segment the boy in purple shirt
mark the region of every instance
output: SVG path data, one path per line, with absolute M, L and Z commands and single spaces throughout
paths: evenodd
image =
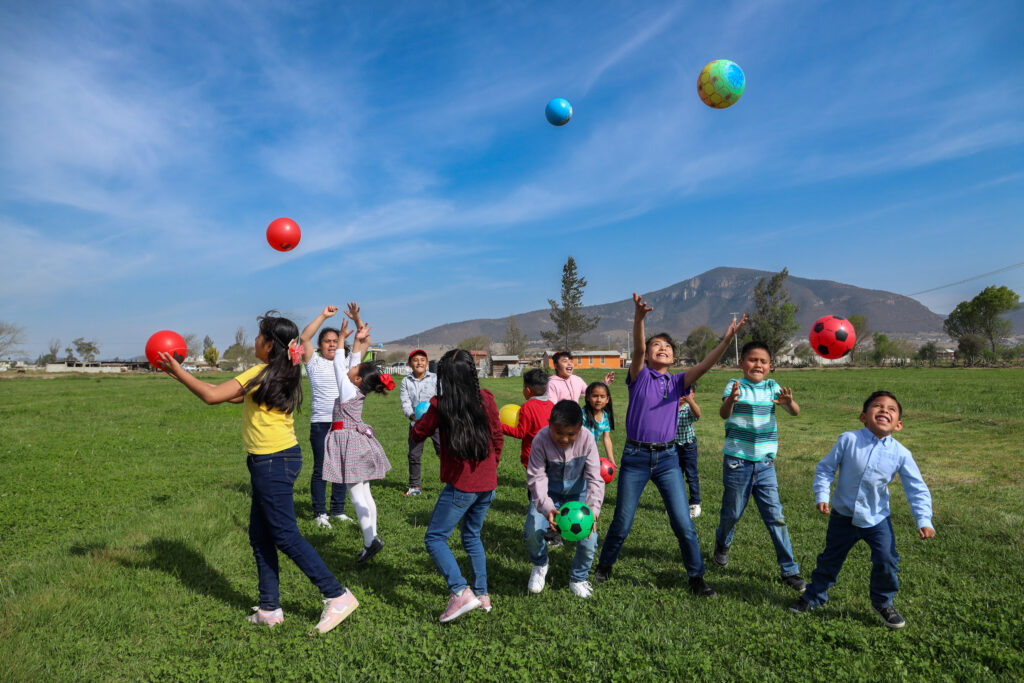
M 689 512 L 682 472 L 675 447 L 678 407 L 681 396 L 716 363 L 732 342 L 733 337 L 746 324 L 746 316 L 737 322 L 734 318 L 721 341 L 703 360 L 685 373 L 673 375 L 667 373 L 674 361 L 675 343 L 667 333 L 658 333 L 645 342 L 644 316 L 653 309 L 634 292 L 635 316 L 633 333 L 634 349 L 626 382 L 629 396 L 626 418 L 626 444 L 619 464 L 617 500 L 612 523 L 607 533 L 594 578 L 598 584 L 607 580 L 625 539 L 630 531 L 642 492 L 649 480 L 653 479 L 665 503 L 672 529 L 677 538 L 689 578 L 689 589 L 695 595 L 709 597 L 716 594 L 703 579 L 705 571 L 696 535 Z

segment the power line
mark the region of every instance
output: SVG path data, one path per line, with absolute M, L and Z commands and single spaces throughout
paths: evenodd
M 971 277 L 966 279 L 906 295 L 911 297 L 926 293 L 932 292 L 946 288 L 969 282 L 1023 266 L 1024 262 L 1020 262 L 996 270 Z

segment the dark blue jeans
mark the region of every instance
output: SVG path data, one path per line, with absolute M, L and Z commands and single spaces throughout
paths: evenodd
M 617 501 L 612 522 L 606 536 L 598 564 L 604 567 L 611 567 L 615 562 L 623 544 L 631 529 L 641 495 L 648 482 L 653 480 L 661 495 L 668 513 L 671 527 L 679 543 L 684 565 L 690 578 L 702 576 L 705 571 L 696 533 L 689 515 L 688 503 L 678 457 L 674 444 L 659 450 L 643 449 L 627 443 L 620 460 L 618 471 Z
M 327 513 L 326 500 L 327 482 L 323 480 L 322 476 L 325 448 L 325 439 L 331 428 L 331 422 L 315 422 L 310 424 L 310 441 L 314 458 L 310 485 L 313 513 L 315 517 Z M 345 484 L 335 483 L 332 485 L 330 511 L 330 515 L 341 515 L 344 511 L 347 488 Z
M 895 540 L 890 518 L 886 518 L 874 526 L 866 528 L 855 527 L 852 523 L 852 518 L 841 515 L 833 511 L 829 518 L 825 549 L 817 558 L 817 566 L 812 574 L 811 581 L 802 597 L 811 607 L 823 604 L 828 600 L 827 591 L 835 583 L 848 553 L 859 540 L 863 540 L 870 546 L 872 567 L 869 584 L 871 603 L 878 608 L 891 607 L 898 588 L 899 557 L 895 547 Z
M 304 539 L 298 529 L 293 505 L 293 488 L 302 466 L 302 457 L 299 445 L 273 454 L 259 455 L 248 454 L 247 464 L 251 477 L 252 499 L 249 531 L 250 541 L 257 567 L 260 608 L 264 610 L 274 610 L 280 607 L 278 549 L 286 554 L 322 593 L 325 598 L 333 598 L 343 595 L 346 589 L 330 571 L 315 549 Z
M 495 491 L 477 492 L 464 492 L 447 483 L 438 497 L 425 537 L 425 544 L 428 552 L 447 582 L 450 592 L 457 593 L 468 585 L 447 542 L 455 527 L 461 521 L 461 540 L 473 573 L 473 591 L 477 596 L 487 594 L 487 580 L 485 552 L 480 535 L 485 516 L 495 497 Z
M 773 458 L 766 457 L 756 462 L 725 455 L 723 462 L 723 499 L 720 514 L 720 523 L 716 531 L 716 545 L 727 548 L 731 546 L 736 525 L 752 496 L 772 541 L 782 577 L 799 574 L 799 567 L 794 557 L 779 493 Z
M 696 505 L 701 503 L 699 475 L 697 464 L 697 458 L 698 454 L 696 441 L 683 444 L 676 444 L 679 463 L 684 475 L 688 490 L 688 499 L 690 505 Z

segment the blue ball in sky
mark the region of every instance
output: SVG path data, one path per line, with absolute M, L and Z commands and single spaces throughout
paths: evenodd
M 569 122 L 573 114 L 572 106 L 566 98 L 557 97 L 549 101 L 545 110 L 545 115 L 549 123 L 556 126 L 562 126 Z

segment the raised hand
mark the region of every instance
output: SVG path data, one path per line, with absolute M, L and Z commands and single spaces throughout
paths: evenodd
M 348 329 L 348 320 L 343 318 L 341 323 L 339 335 L 341 344 L 344 344 L 345 339 L 353 332 Z
M 366 341 L 370 339 L 370 334 L 371 326 L 367 324 L 363 324 L 357 331 L 355 337 L 355 341 Z
M 635 314 L 637 318 L 642 320 L 648 312 L 652 311 L 653 307 L 647 304 L 640 295 L 634 292 L 633 294 L 633 298 L 635 306 Z
M 347 305 L 347 309 L 345 313 L 356 325 L 357 329 L 362 327 L 360 316 L 360 308 L 356 302 L 349 302 Z
M 787 387 L 780 387 L 780 391 L 775 396 L 773 403 L 781 405 L 792 405 L 793 401 L 793 396 L 792 389 Z
M 615 375 L 616 374 L 612 371 L 607 373 L 604 378 L 604 384 L 609 385 L 614 381 Z
M 749 320 L 744 312 L 739 321 L 734 317 L 726 331 L 726 337 L 731 337 L 736 335 L 745 325 Z
M 740 383 L 737 381 L 733 383 L 731 392 L 728 400 L 732 403 L 734 403 L 738 401 L 740 393 Z
M 339 310 L 337 306 L 329 305 L 324 308 L 321 315 L 325 318 L 329 318 L 334 316 L 337 312 Z

